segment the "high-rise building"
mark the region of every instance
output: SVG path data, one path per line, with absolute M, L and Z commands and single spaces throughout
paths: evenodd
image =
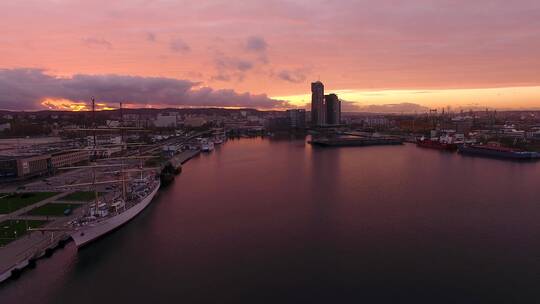
M 311 109 L 311 121 L 313 126 L 337 125 L 341 123 L 341 103 L 336 94 L 332 94 L 324 95 L 324 85 L 319 81 L 311 83 L 312 98 Z
M 306 126 L 306 111 L 303 109 L 294 109 L 290 110 L 287 110 L 287 115 L 289 119 L 290 127 L 294 129 L 304 129 Z
M 321 126 L 326 124 L 326 118 L 325 120 L 326 113 L 324 101 L 324 85 L 319 81 L 311 83 L 312 100 L 311 103 L 311 119 L 312 125 L 317 126 Z
M 341 103 L 336 94 L 327 94 L 329 95 L 325 95 L 326 115 L 326 124 L 331 125 L 337 125 L 341 123 Z

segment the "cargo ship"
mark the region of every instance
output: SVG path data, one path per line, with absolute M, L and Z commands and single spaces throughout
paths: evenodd
M 536 152 L 524 151 L 519 149 L 511 148 L 493 144 L 479 144 L 477 145 L 464 145 L 459 148 L 459 152 L 463 154 L 479 156 L 495 158 L 507 159 L 518 160 L 536 160 L 540 159 L 540 153 Z
M 427 139 L 422 137 L 416 141 L 416 143 L 418 147 L 435 149 L 449 151 L 456 151 L 458 148 L 457 144 L 443 141 L 439 140 Z

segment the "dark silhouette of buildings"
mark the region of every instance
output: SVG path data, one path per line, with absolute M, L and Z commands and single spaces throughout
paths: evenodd
M 311 109 L 311 121 L 313 126 L 337 125 L 341 123 L 341 103 L 336 94 L 332 94 L 324 95 L 324 85 L 319 81 L 311 83 L 312 98 Z
M 268 119 L 266 123 L 266 127 L 268 131 L 276 132 L 283 131 L 288 131 L 290 128 L 290 121 L 289 117 L 285 116 L 281 116 L 279 117 L 273 117 Z
M 290 127 L 293 129 L 305 129 L 306 125 L 306 111 L 303 109 L 294 109 L 290 110 L 287 110 L 287 115 L 289 119 Z
M 321 126 L 325 125 L 326 118 L 325 120 L 326 113 L 324 101 L 324 85 L 319 81 L 311 83 L 312 100 L 311 105 L 311 121 L 314 126 Z
M 325 95 L 326 115 L 326 124 L 329 125 L 337 125 L 341 123 L 341 103 L 336 94 L 327 94 L 329 95 Z

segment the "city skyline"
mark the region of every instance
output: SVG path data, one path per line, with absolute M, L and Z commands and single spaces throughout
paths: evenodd
M 540 0 L 251 0 L 0 0 L 0 303 L 48 304 L 125 303 L 425 303 L 538 303 L 540 214 Z
M 335 3 L 320 1 L 261 1 L 250 3 L 214 0 L 200 4 L 178 1 L 143 1 L 131 2 L 79 1 L 57 1 L 4 1 L 0 4 L 3 47 L 0 52 L 0 108 L 13 110 L 82 109 L 93 95 L 107 107 L 121 101 L 132 107 L 251 107 L 259 109 L 309 108 L 310 94 L 306 88 L 313 80 L 320 79 L 345 101 L 343 111 L 361 111 L 384 105 L 411 105 L 420 109 L 450 107 L 457 109 L 540 109 L 540 63 L 536 55 L 540 50 L 540 3 L 527 0 L 510 3 L 503 1 L 440 1 L 435 4 L 424 0 L 416 0 L 398 4 L 393 1 L 342 1 Z

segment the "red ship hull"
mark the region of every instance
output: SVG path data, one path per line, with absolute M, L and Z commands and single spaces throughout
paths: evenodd
M 457 149 L 458 148 L 456 144 L 442 143 L 441 143 L 437 141 L 433 141 L 428 139 L 429 140 L 418 140 L 416 144 L 417 144 L 418 147 L 434 149 L 440 150 L 451 151 L 456 151 Z

